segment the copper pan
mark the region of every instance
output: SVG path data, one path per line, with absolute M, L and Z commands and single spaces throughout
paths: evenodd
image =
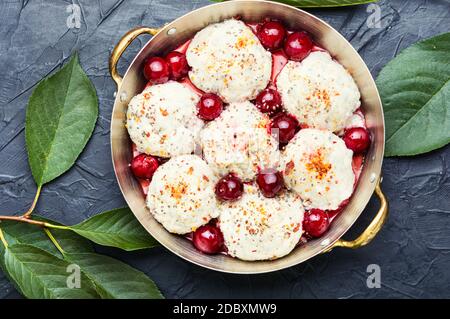
M 237 0 L 210 5 L 193 11 L 158 29 L 146 27 L 138 27 L 125 34 L 114 49 L 110 59 L 110 73 L 117 86 L 117 90 L 111 122 L 111 143 L 113 164 L 118 182 L 124 197 L 136 217 L 149 233 L 164 246 L 177 255 L 193 263 L 216 271 L 251 274 L 275 271 L 299 264 L 321 253 L 329 251 L 335 247 L 358 248 L 369 243 L 380 230 L 386 219 L 388 212 L 387 201 L 380 188 L 380 176 L 384 150 L 384 122 L 382 104 L 374 81 L 366 65 L 357 52 L 346 39 L 328 24 L 305 11 L 283 4 L 265 1 L 241 1 Z M 195 33 L 209 24 L 240 15 L 244 21 L 256 22 L 268 17 L 279 19 L 290 29 L 302 29 L 310 33 L 318 44 L 326 49 L 342 64 L 350 71 L 358 85 L 362 96 L 362 107 L 366 116 L 367 125 L 371 133 L 372 141 L 361 176 L 354 194 L 348 206 L 333 222 L 329 230 L 324 237 L 297 248 L 287 256 L 277 260 L 270 261 L 248 262 L 222 255 L 206 255 L 197 251 L 190 242 L 183 238 L 169 233 L 155 220 L 145 206 L 145 200 L 139 184 L 132 174 L 128 165 L 131 159 L 130 142 L 124 123 L 127 105 L 131 98 L 143 90 L 145 83 L 141 70 L 144 59 L 149 56 L 165 54 L 191 38 Z M 360 216 L 374 192 L 380 199 L 380 209 L 367 229 L 356 240 L 348 241 L 340 239 Z M 119 75 L 116 68 L 120 56 L 135 38 L 144 33 L 153 35 L 152 39 L 147 42 L 134 59 L 123 77 Z

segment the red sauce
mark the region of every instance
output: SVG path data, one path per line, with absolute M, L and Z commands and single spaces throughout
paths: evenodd
M 274 83 L 276 83 L 276 79 L 284 67 L 288 62 L 288 59 L 284 52 L 285 51 L 279 50 L 273 53 L 272 54 L 273 61 L 272 68 L 272 72 L 271 81 L 275 87 Z
M 272 67 L 271 83 L 269 83 L 269 87 L 275 87 L 277 77 L 283 68 L 289 61 L 283 50 L 278 50 L 272 53 L 273 62 Z M 355 177 L 354 187 L 356 187 L 361 174 L 364 162 L 364 155 L 359 155 L 357 154 L 353 156 L 352 167 Z M 329 217 L 331 222 L 342 212 L 349 203 L 350 199 L 347 199 L 342 202 L 338 209 L 331 211 L 327 211 Z M 187 76 L 186 78 L 178 81 L 199 95 L 205 94 L 204 92 L 195 86 Z M 150 180 L 138 179 L 144 195 L 147 195 Z M 192 38 L 175 49 L 177 51 L 185 54 L 192 40 Z M 312 48 L 312 52 L 321 51 L 328 52 L 320 46 L 316 45 Z M 133 158 L 139 154 L 134 143 L 132 143 L 132 148 Z M 256 33 L 257 23 L 246 24 Z M 309 240 L 303 235 L 299 242 L 299 246 L 305 243 Z M 355 112 L 355 114 L 360 114 L 364 119 L 364 115 L 360 107 Z M 187 240 L 192 240 L 192 233 L 184 235 Z M 300 128 L 307 128 L 308 126 L 304 123 L 300 123 Z M 218 221 L 214 219 L 209 223 L 214 224 L 218 224 Z M 227 254 L 225 246 L 222 254 Z M 147 83 L 146 87 L 150 86 L 152 83 Z M 294 31 L 288 31 L 288 34 L 292 33 Z
M 187 41 L 175 49 L 175 51 L 177 51 L 181 53 L 186 53 L 190 43 L 191 43 L 192 39 L 191 39 Z

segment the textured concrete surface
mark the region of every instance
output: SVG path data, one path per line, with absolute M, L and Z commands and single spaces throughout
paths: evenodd
M 209 4 L 207 0 L 186 1 L 138 0 L 21 0 L 7 0 L 0 3 L 0 212 L 10 214 L 26 210 L 34 195 L 35 186 L 29 170 L 24 143 L 24 120 L 27 101 L 34 87 L 39 80 L 61 66 L 75 49 L 79 51 L 81 63 L 96 87 L 100 102 L 100 115 L 94 135 L 77 163 L 70 172 L 45 187 L 36 211 L 46 216 L 68 224 L 75 223 L 104 210 L 123 206 L 124 202 L 114 177 L 110 156 L 109 141 L 109 125 L 115 87 L 109 76 L 107 62 L 113 46 L 126 31 L 137 25 L 159 26 L 191 10 Z M 410 158 L 391 158 L 385 160 L 383 187 L 390 200 L 391 214 L 386 226 L 370 246 L 354 251 L 339 249 L 287 270 L 265 275 L 248 276 L 228 275 L 209 271 L 187 263 L 162 248 L 134 253 L 124 253 L 116 250 L 100 249 L 140 269 L 153 278 L 167 297 L 176 298 L 220 297 L 301 298 L 411 298 L 450 297 L 450 203 L 450 148 L 446 147 L 427 155 Z M 449 1 L 443 0 L 383 0 L 378 3 L 381 10 L 381 28 L 368 28 L 367 20 L 371 13 L 367 6 L 311 11 L 338 29 L 358 50 L 374 75 L 402 49 L 419 40 L 448 31 L 450 27 Z M 380 264 L 382 285 L 380 289 L 368 289 L 366 285 L 368 264 Z M 66 8 L 71 2 L 81 7 L 81 28 L 69 29 L 66 24 L 67 16 Z M 351 238 L 367 225 L 377 208 L 377 202 L 373 200 L 347 237 Z M 122 72 L 146 40 L 142 38 L 134 42 L 121 61 Z M 11 298 L 19 295 L 0 272 L 0 298 Z

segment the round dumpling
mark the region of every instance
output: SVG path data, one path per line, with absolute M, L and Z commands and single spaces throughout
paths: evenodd
M 194 231 L 199 227 L 207 223 L 213 218 L 218 217 L 218 210 L 217 203 L 214 191 L 215 179 L 213 172 L 206 163 L 199 157 L 195 155 L 182 155 L 171 159 L 157 169 L 149 186 L 147 197 L 147 206 L 157 221 L 159 222 L 170 232 L 178 234 L 185 234 Z
M 188 63 L 192 68 L 189 73 L 189 77 L 193 84 L 203 91 L 217 94 L 227 103 L 244 101 L 253 99 L 268 85 L 272 70 L 272 57 L 270 52 L 266 51 L 250 28 L 239 20 L 231 19 L 220 23 L 212 24 L 203 29 L 196 34 L 189 46 L 186 54 Z
M 284 180 L 287 187 L 297 193 L 304 201 L 305 208 L 309 209 L 316 208 L 324 210 L 336 210 L 342 202 L 350 197 L 353 191 L 355 179 L 352 167 L 352 160 L 353 152 L 347 148 L 343 140 L 331 132 L 317 129 L 304 129 L 299 131 L 286 147 L 282 155 L 282 167 L 284 167 Z
M 244 260 L 266 260 L 279 258 L 288 254 L 293 250 L 301 238 L 304 209 L 300 197 L 292 193 L 286 192 L 275 198 L 266 198 L 259 191 L 257 187 L 250 185 L 245 185 L 245 190 L 242 198 L 236 202 L 221 203 L 219 223 L 229 255 Z
M 242 179 L 247 181 L 254 179 L 259 169 L 278 167 L 280 154 L 278 148 L 278 143 L 274 137 L 270 134 L 267 128 L 269 124 L 270 120 L 267 116 L 263 114 L 250 102 L 230 104 L 217 119 L 207 124 L 200 134 L 200 144 L 203 150 L 203 154 L 205 159 L 218 176 L 222 176 L 232 172 L 236 174 Z
M 291 61 L 286 64 L 277 78 L 277 87 L 281 95 L 284 106 L 288 112 L 292 114 L 301 122 L 312 128 L 326 129 L 331 131 L 336 132 L 344 128 L 347 121 L 352 115 L 354 111 L 360 107 L 360 92 L 354 80 L 347 70 L 340 64 L 332 59 L 330 55 L 325 52 L 313 52 L 301 62 L 297 62 Z
M 147 87 L 143 92 L 132 99 L 129 104 L 127 114 L 127 128 L 131 139 L 136 145 L 139 152 L 161 157 L 168 157 L 185 154 L 191 154 L 195 149 L 196 142 L 198 135 L 204 124 L 204 122 L 197 117 L 197 104 L 200 98 L 189 89 L 178 82 L 171 81 L 164 84 L 155 85 Z

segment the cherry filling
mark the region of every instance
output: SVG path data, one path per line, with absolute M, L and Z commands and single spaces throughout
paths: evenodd
M 276 196 L 282 189 L 284 185 L 282 174 L 274 169 L 265 169 L 260 172 L 257 176 L 256 181 L 262 193 L 266 197 L 271 198 Z
M 289 35 L 285 41 L 284 50 L 287 55 L 291 60 L 296 61 L 300 61 L 304 59 L 310 53 L 313 48 L 313 43 L 310 37 L 307 33 L 302 31 L 303 32 L 295 32 Z
M 220 179 L 216 185 L 215 192 L 216 196 L 221 200 L 225 201 L 229 201 L 236 200 L 242 196 L 244 188 L 241 180 L 236 175 L 231 173 Z
M 166 57 L 166 61 L 169 67 L 171 79 L 178 80 L 184 77 L 188 74 L 189 70 L 189 68 L 185 54 L 181 53 L 177 51 L 171 51 Z
M 187 86 L 201 96 L 198 106 L 198 117 L 206 121 L 214 120 L 220 115 L 224 108 L 223 101 L 215 94 L 204 93 L 193 85 L 188 77 L 189 69 L 185 54 L 191 40 L 189 40 L 165 57 L 152 57 L 145 60 L 143 72 L 150 85 L 164 83 L 171 79 L 179 82 Z M 264 47 L 272 53 L 273 61 L 272 68 L 271 83 L 275 83 L 277 76 L 289 60 L 296 61 L 301 61 L 314 51 L 326 51 L 315 45 L 309 35 L 304 31 L 296 32 L 287 31 L 282 24 L 276 21 L 267 21 L 248 25 L 255 33 Z M 272 84 L 267 89 L 263 90 L 256 98 L 254 102 L 261 112 L 273 116 L 270 127 L 271 133 L 279 136 L 279 141 L 282 146 L 288 143 L 302 126 L 296 118 L 282 111 L 282 100 L 280 94 Z M 314 209 L 306 211 L 303 224 L 305 235 L 301 240 L 305 242 L 309 239 L 322 236 L 328 229 L 332 220 L 349 204 L 346 199 L 337 210 L 329 211 Z M 218 225 L 212 222 L 198 228 L 195 232 L 190 234 L 194 245 L 197 249 L 207 254 L 213 254 L 226 251 L 223 236 Z M 355 173 L 355 185 L 358 179 L 364 159 L 364 155 L 371 143 L 369 132 L 364 128 L 352 128 L 345 131 L 343 139 L 347 147 L 354 152 L 353 166 Z M 138 177 L 145 194 L 149 183 L 158 166 L 163 164 L 161 159 L 134 151 L 135 157 L 130 164 L 133 174 Z M 244 187 L 242 182 L 236 174 L 231 173 L 221 178 L 214 188 L 217 198 L 223 201 L 233 201 L 239 199 L 243 194 Z M 275 197 L 283 191 L 284 183 L 282 174 L 274 169 L 266 169 L 259 172 L 256 177 L 256 181 L 262 194 L 266 197 Z
M 273 118 L 271 124 L 271 134 L 277 136 L 280 144 L 285 144 L 289 142 L 295 135 L 299 127 L 299 122 L 292 116 L 288 114 L 284 113 L 280 113 Z
M 312 209 L 304 213 L 303 228 L 306 234 L 313 238 L 317 238 L 320 237 L 328 230 L 330 222 L 327 212 L 319 209 Z
M 255 103 L 258 108 L 262 113 L 266 113 L 270 115 L 272 115 L 280 111 L 282 107 L 282 100 L 280 94 L 276 90 L 269 88 L 268 88 L 264 90 L 256 97 Z
M 345 131 L 343 139 L 347 147 L 351 150 L 356 153 L 363 153 L 369 148 L 370 144 L 370 135 L 367 129 L 360 127 L 352 128 Z
M 276 21 L 268 21 L 259 26 L 257 32 L 257 36 L 264 47 L 269 50 L 274 50 L 282 48 L 283 43 L 286 33 L 284 26 L 280 23 Z
M 340 212 L 341 212 L 344 210 L 349 203 L 350 201 L 350 199 L 346 199 L 341 203 L 337 209 L 333 210 L 327 210 L 327 214 L 331 222 Z
M 151 179 L 159 164 L 158 160 L 154 157 L 146 154 L 140 154 L 133 158 L 131 162 L 131 169 L 134 175 L 139 178 L 150 179 Z
M 148 59 L 144 63 L 144 68 L 143 72 L 147 80 L 154 84 L 160 84 L 164 83 L 168 81 L 170 75 L 169 66 L 163 58 L 159 57 L 153 57 Z
M 208 121 L 213 120 L 218 117 L 221 113 L 223 109 L 223 103 L 219 96 L 215 94 L 209 93 L 205 93 L 207 94 L 202 95 L 198 104 L 198 117 L 204 120 Z
M 193 234 L 192 240 L 195 247 L 202 252 L 208 254 L 213 254 L 221 252 L 223 250 L 224 242 L 223 236 L 220 230 L 217 226 L 209 225 L 205 225 L 198 228 Z

